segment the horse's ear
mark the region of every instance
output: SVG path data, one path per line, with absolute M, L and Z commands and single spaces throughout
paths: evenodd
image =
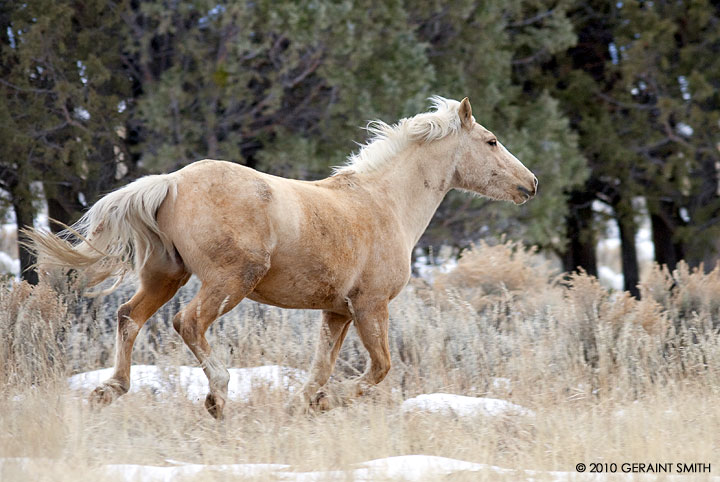
M 472 111 L 469 99 L 466 97 L 461 101 L 458 113 L 459 117 L 461 121 L 462 126 L 468 129 L 471 129 L 473 124 Z

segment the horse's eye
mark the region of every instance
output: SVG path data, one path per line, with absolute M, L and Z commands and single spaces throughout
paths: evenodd
M 497 144 L 497 140 L 493 139 L 494 140 L 491 140 L 487 142 L 490 146 L 495 147 Z

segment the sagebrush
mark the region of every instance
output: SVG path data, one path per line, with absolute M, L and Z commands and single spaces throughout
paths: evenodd
M 453 271 L 437 276 L 433 285 L 415 279 L 391 305 L 391 343 L 393 366 L 387 379 L 369 396 L 322 415 L 292 420 L 284 411 L 287 393 L 260 393 L 247 404 L 231 404 L 224 430 L 212 424 L 200 405 L 188 403 L 181 394 L 129 394 L 102 412 L 91 412 L 81 401 L 86 394 L 69 394 L 64 381 L 70 374 L 113 365 L 115 310 L 131 293 L 130 285 L 103 299 L 85 299 L 74 294 L 74 287 L 7 283 L 0 291 L 1 364 L 0 422 L 5 430 L 0 455 L 75 456 L 78 444 L 85 464 L 105 463 L 109 460 L 162 464 L 167 456 L 203 462 L 256 461 L 298 464 L 305 468 L 335 468 L 367 458 L 410 453 L 427 453 L 515 467 L 568 470 L 584 458 L 595 457 L 710 457 L 717 452 L 720 413 L 715 402 L 720 386 L 720 344 L 718 340 L 720 271 L 690 270 L 683 264 L 673 272 L 656 266 L 641 284 L 641 300 L 604 288 L 594 278 L 582 273 L 567 277 L 553 271 L 533 249 L 509 242 L 491 246 L 482 243 L 464 254 Z M 276 364 L 308 369 L 319 327 L 318 312 L 284 310 L 245 301 L 213 325 L 207 339 L 228 366 Z M 505 398 L 537 412 L 535 420 L 439 420 L 432 417 L 406 418 L 397 411 L 401 401 L 417 394 L 439 392 Z M 170 326 L 173 315 L 198 289 L 193 280 L 145 326 L 135 346 L 133 363 L 172 365 L 197 363 Z M 342 350 L 330 388 L 364 371 L 366 353 L 352 331 Z M 52 393 L 50 428 L 51 435 L 41 442 L 35 424 L 18 422 L 35 416 Z M 182 434 L 189 429 L 194 435 L 191 441 Z M 315 443 L 302 445 L 307 436 Z

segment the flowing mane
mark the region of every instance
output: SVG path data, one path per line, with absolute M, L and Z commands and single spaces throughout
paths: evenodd
M 440 139 L 458 130 L 461 124 L 458 115 L 460 102 L 434 95 L 430 100 L 432 104 L 432 111 L 418 114 L 410 118 L 401 119 L 397 124 L 390 125 L 380 120 L 375 120 L 368 123 L 366 129 L 372 136 L 365 145 L 361 146 L 359 151 L 350 155 L 345 165 L 334 168 L 333 174 L 363 173 L 375 170 L 404 149 L 411 142 L 415 141 L 428 142 Z

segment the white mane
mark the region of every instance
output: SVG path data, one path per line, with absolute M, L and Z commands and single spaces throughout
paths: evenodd
M 407 147 L 409 143 L 415 141 L 428 142 L 440 139 L 458 130 L 461 124 L 458 114 L 460 102 L 437 96 L 430 97 L 433 110 L 415 115 L 414 117 L 401 119 L 396 125 L 389 125 L 381 120 L 370 121 L 365 129 L 373 135 L 366 144 L 362 146 L 358 152 L 350 155 L 346 165 L 333 168 L 333 174 L 356 173 L 363 173 L 373 171 Z

